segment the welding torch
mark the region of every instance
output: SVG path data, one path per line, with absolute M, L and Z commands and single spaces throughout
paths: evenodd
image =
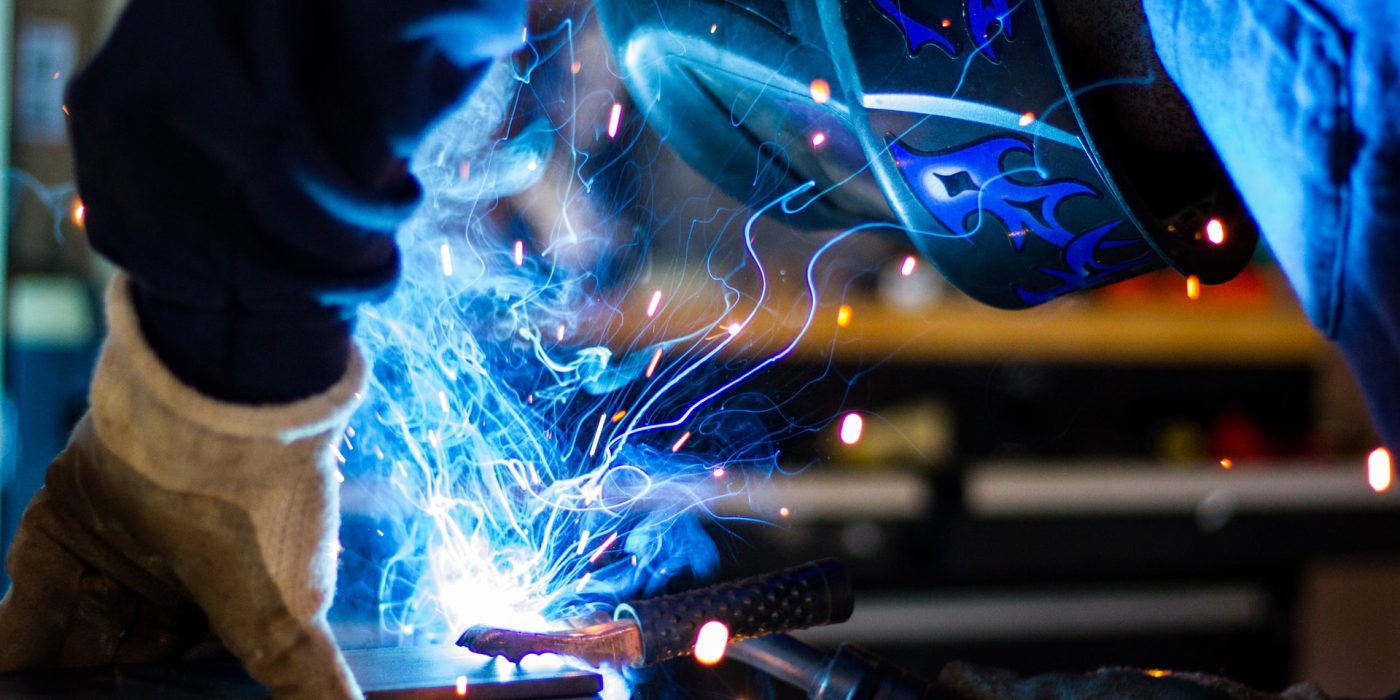
M 517 663 L 527 654 L 554 653 L 575 657 L 594 665 L 643 667 L 694 653 L 703 628 L 718 623 L 727 628 L 728 656 L 807 691 L 812 700 L 920 700 L 937 697 L 935 687 L 855 647 L 845 644 L 831 657 L 781 632 L 846 621 L 853 611 L 854 597 L 847 571 L 839 562 L 827 559 L 776 572 L 665 596 L 635 601 L 618 606 L 612 620 L 566 630 L 536 633 L 482 626 L 469 627 L 456 643 L 480 654 L 502 656 Z

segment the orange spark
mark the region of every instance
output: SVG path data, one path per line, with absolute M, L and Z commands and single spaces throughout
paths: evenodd
M 71 218 L 73 222 L 77 227 L 82 228 L 85 226 L 85 206 L 81 199 L 75 199 L 71 214 Z
M 852 318 L 853 310 L 851 306 L 846 304 L 843 304 L 838 308 L 836 320 L 838 327 L 844 328 L 850 325 Z
M 663 347 L 658 346 L 655 351 L 646 371 L 644 376 L 648 379 L 652 377 L 658 365 L 663 353 Z
M 825 79 L 819 78 L 812 80 L 809 86 L 810 95 L 813 101 L 818 104 L 825 104 L 831 99 L 831 87 Z
M 839 438 L 843 444 L 854 445 L 861 439 L 863 432 L 863 418 L 860 414 L 852 412 L 847 414 L 842 421 L 839 430 Z
M 691 431 L 686 431 L 671 447 L 672 453 L 679 452 L 690 438 L 691 436 Z
M 612 423 L 617 423 L 621 421 L 626 415 L 628 411 L 620 410 L 612 415 L 611 420 Z
M 1189 300 L 1198 300 L 1201 295 L 1201 285 L 1199 277 L 1195 275 L 1190 275 L 1186 281 L 1186 293 Z
M 1227 458 L 1223 458 L 1219 460 L 1220 466 L 1224 469 L 1228 470 L 1233 467 L 1233 463 L 1231 459 Z
M 1036 120 L 1036 116 L 1034 112 L 1027 111 L 1021 115 L 1018 121 L 1019 126 L 1024 127 L 1028 126 Z

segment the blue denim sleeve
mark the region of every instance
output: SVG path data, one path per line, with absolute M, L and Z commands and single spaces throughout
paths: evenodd
M 178 377 L 214 398 L 249 403 L 281 402 L 307 396 L 335 383 L 347 364 L 355 305 L 387 295 L 400 269 L 393 232 L 419 202 L 420 188 L 406 169 L 406 158 L 433 125 L 464 98 L 491 59 L 510 50 L 522 39 L 524 0 L 132 0 L 105 46 L 70 86 L 67 101 L 80 195 L 85 203 L 87 232 L 93 247 L 129 273 L 145 339 Z
M 1400 44 L 1393 31 L 1400 23 L 1400 3 L 1356 0 L 1144 0 L 1153 36 L 1167 70 L 1183 91 L 1250 208 L 1313 324 L 1341 346 L 1362 386 L 1377 426 L 1388 446 L 1400 450 L 1400 276 L 1400 152 Z

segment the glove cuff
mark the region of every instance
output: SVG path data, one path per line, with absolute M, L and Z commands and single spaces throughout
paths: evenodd
M 123 415 L 130 407 L 122 405 L 134 393 L 132 384 L 136 384 L 163 413 L 197 428 L 232 438 L 267 439 L 287 443 L 344 427 L 355 410 L 366 383 L 367 368 L 364 354 L 355 342 L 346 340 L 346 361 L 339 379 L 319 393 L 293 401 L 259 406 L 240 404 L 209 396 L 174 372 L 157 355 L 136 314 L 130 277 L 120 271 L 112 278 L 106 293 L 106 312 L 110 331 L 94 376 L 92 400 L 96 415 Z M 309 369 L 297 363 L 300 356 L 274 358 L 289 370 L 305 372 Z

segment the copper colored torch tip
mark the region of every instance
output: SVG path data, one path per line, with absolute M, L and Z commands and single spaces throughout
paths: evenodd
M 578 658 L 594 666 L 606 665 L 625 666 L 639 664 L 642 658 L 642 643 L 637 625 L 629 620 L 618 620 L 578 628 L 545 632 L 527 632 L 480 625 L 468 628 L 455 643 L 478 654 L 503 657 L 518 664 L 525 655 L 551 653 Z

